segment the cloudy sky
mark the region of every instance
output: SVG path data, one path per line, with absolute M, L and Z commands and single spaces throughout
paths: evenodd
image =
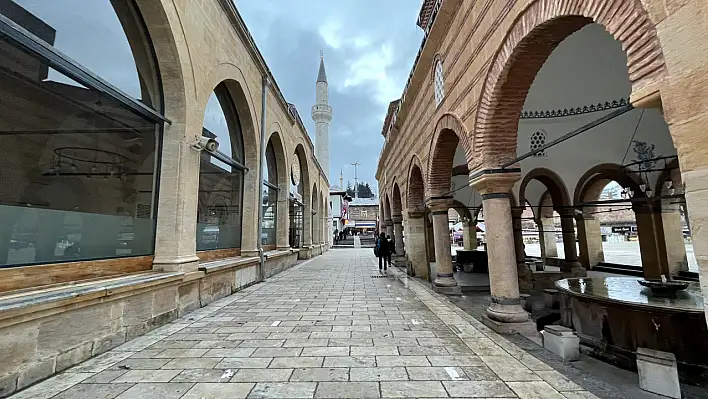
M 400 97 L 422 38 L 422 33 L 415 23 L 423 0 L 234 0 L 286 99 L 295 104 L 314 142 L 314 123 L 309 114 L 315 99 L 315 85 L 319 63 L 319 52 L 323 49 L 329 85 L 330 102 L 334 115 L 330 132 L 330 184 L 338 184 L 340 169 L 344 172 L 344 184 L 354 179 L 353 162 L 359 162 L 358 177 L 376 187 L 375 176 L 376 166 L 383 138 L 380 134 L 388 103 Z

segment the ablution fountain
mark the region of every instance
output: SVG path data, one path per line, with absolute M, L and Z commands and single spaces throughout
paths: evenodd
M 636 348 L 646 348 L 673 353 L 677 359 L 679 376 L 682 382 L 700 386 L 708 386 L 708 330 L 704 310 L 703 297 L 698 282 L 674 281 L 662 276 L 661 280 L 639 280 L 635 277 L 610 277 L 572 278 L 560 280 L 555 283 L 562 296 L 561 303 L 561 324 L 575 330 L 588 354 L 626 369 L 636 370 Z

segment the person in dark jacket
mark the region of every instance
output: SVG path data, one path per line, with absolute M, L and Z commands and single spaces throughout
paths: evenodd
M 389 241 L 386 237 L 385 233 L 382 232 L 379 236 L 376 242 L 376 245 L 378 249 L 378 253 L 379 269 L 381 272 L 383 264 L 383 270 L 386 271 L 387 269 L 387 260 L 390 255 Z
M 391 255 L 396 253 L 395 242 L 391 237 L 390 235 L 387 235 L 386 238 L 389 244 L 389 252 L 386 260 L 387 260 L 389 267 L 392 267 Z

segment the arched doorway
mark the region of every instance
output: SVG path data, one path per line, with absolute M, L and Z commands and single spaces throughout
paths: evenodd
M 429 279 L 429 258 L 427 248 L 426 235 L 427 237 L 425 215 L 426 210 L 424 202 L 425 188 L 425 183 L 420 162 L 417 157 L 413 157 L 408 174 L 408 181 L 406 197 L 408 224 L 408 229 L 406 232 L 406 255 L 411 267 L 409 271 L 410 275 L 419 277 L 425 279 Z M 432 237 L 428 238 L 432 241 Z

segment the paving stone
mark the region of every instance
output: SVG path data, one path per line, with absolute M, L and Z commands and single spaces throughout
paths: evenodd
M 262 340 L 244 340 L 238 347 L 251 348 L 257 348 L 278 347 L 282 347 L 286 340 L 264 339 Z
M 253 357 L 293 357 L 300 356 L 303 350 L 300 346 L 296 348 L 259 348 L 255 350 L 252 354 Z M 233 357 L 238 357 L 237 355 Z
M 316 337 L 311 337 L 309 332 L 290 332 L 286 333 L 271 333 L 266 339 L 283 339 L 287 340 L 294 339 L 299 339 L 318 338 Z M 326 337 L 321 337 L 324 338 Z
M 163 399 L 177 399 L 182 397 L 194 384 L 190 383 L 141 383 L 135 385 L 124 392 L 115 399 L 139 399 L 156 398 Z
M 349 338 L 345 339 L 329 339 L 328 347 L 329 346 L 373 346 L 373 339 L 360 339 Z M 311 333 L 314 334 L 316 333 Z
M 311 332 L 309 338 L 312 339 L 349 339 L 351 336 L 351 332 L 339 331 L 314 331 L 316 332 Z
M 408 376 L 404 367 L 367 367 L 363 368 L 350 368 L 350 381 L 383 381 L 404 380 L 408 380 Z
M 279 383 L 275 382 L 270 382 L 268 383 L 258 383 L 252 390 L 248 398 L 285 398 L 289 399 L 306 398 L 313 398 L 317 384 L 313 382 L 283 382 Z
M 428 359 L 424 356 L 376 356 L 377 366 L 381 367 L 406 366 L 430 366 Z
M 462 368 L 456 367 L 406 367 L 410 380 L 424 380 L 433 381 L 456 380 L 467 380 L 468 378 Z
M 565 399 L 565 396 L 558 392 L 545 381 L 533 381 L 531 382 L 508 382 L 507 384 L 519 398 L 524 399 Z
M 83 383 L 98 384 L 103 384 L 112 382 L 113 380 L 126 373 L 129 370 L 123 370 L 117 369 L 119 370 L 106 370 L 99 373 L 83 381 Z
M 99 384 L 83 383 L 74 386 L 52 398 L 61 399 L 84 399 L 88 398 L 95 399 L 112 399 L 119 395 L 133 386 L 131 383 L 119 384 Z
M 361 398 L 380 398 L 379 387 L 378 383 L 374 382 L 320 382 L 317 387 L 315 398 L 329 398 L 333 399 L 338 398 L 346 399 Z
M 292 373 L 293 369 L 270 369 L 241 369 L 236 372 L 230 382 L 265 382 L 288 381 Z
M 499 378 L 489 367 L 485 366 L 466 366 L 468 367 L 463 367 L 463 369 L 469 378 L 470 380 L 479 381 L 488 381 L 499 380 Z
M 212 399 L 235 398 L 246 398 L 255 385 L 252 383 L 198 383 L 193 386 L 181 399 Z
M 154 356 L 156 358 L 175 358 L 196 357 L 200 357 L 209 351 L 209 349 L 202 348 L 200 349 L 166 349 Z
M 351 347 L 351 356 L 394 356 L 399 355 L 398 348 L 395 346 L 375 346 L 371 347 Z
M 323 367 L 349 367 L 353 368 L 364 367 L 376 367 L 376 361 L 374 356 L 348 356 L 346 357 L 325 357 Z
M 298 368 L 293 371 L 290 381 L 299 381 L 303 382 L 312 381 L 348 381 L 349 377 L 349 370 L 346 368 Z
M 223 359 L 219 358 L 179 358 L 171 361 L 163 366 L 162 365 L 162 369 L 206 369 L 213 368 Z
M 325 346 L 323 347 L 308 347 L 304 348 L 302 352 L 302 356 L 350 356 L 350 348 L 346 346 L 342 347 L 329 347 Z
M 273 358 L 269 357 L 260 358 L 256 357 L 250 357 L 248 358 L 227 358 L 221 359 L 219 363 L 214 367 L 220 369 L 228 369 L 251 368 L 267 368 L 270 363 L 272 362 Z
M 324 347 L 328 346 L 328 339 L 291 339 L 284 342 L 283 347 Z M 303 351 L 303 356 L 305 356 L 304 353 Z
M 536 371 L 535 373 L 555 389 L 559 391 L 579 391 L 584 389 L 571 381 L 560 373 L 556 371 Z
M 411 346 L 399 346 L 398 348 L 400 355 L 405 356 L 430 356 L 428 355 L 437 356 L 445 356 L 449 354 L 445 347 L 433 347 Z
M 169 382 L 228 382 L 235 371 L 231 370 L 232 371 L 220 369 L 184 369 Z
M 428 356 L 428 360 L 429 360 L 432 366 L 440 366 L 444 367 L 453 366 L 481 366 L 485 364 L 476 356 L 468 356 L 452 355 L 450 356 Z
M 441 382 L 423 381 L 400 381 L 396 382 L 380 382 L 382 397 L 386 398 L 388 397 L 405 398 L 436 398 L 447 397 L 447 393 Z
M 167 382 L 181 372 L 181 370 L 152 370 L 148 371 L 142 370 L 131 370 L 117 378 L 112 383 L 132 383 L 155 382 Z
M 288 357 L 274 358 L 269 367 L 272 368 L 297 368 L 318 367 L 322 367 L 324 357 L 314 357 L 302 356 L 300 357 Z
M 204 357 L 229 358 L 243 357 L 247 357 L 251 356 L 256 352 L 256 348 L 225 348 L 223 349 L 210 349 L 205 352 L 203 356 Z M 254 356 L 255 357 L 269 357 L 267 356 Z
M 501 381 L 442 381 L 443 384 L 452 397 L 486 398 L 505 397 L 514 397 L 514 393 Z
M 130 358 L 136 359 L 141 358 L 152 358 L 163 351 L 163 349 L 147 349 L 135 353 L 130 356 Z M 106 352 L 109 353 L 114 353 L 112 352 Z
M 232 341 L 222 340 L 217 341 L 211 340 L 207 340 L 203 341 L 200 341 L 193 346 L 194 349 L 200 348 L 215 349 L 234 348 L 239 346 L 242 341 L 236 340 Z

